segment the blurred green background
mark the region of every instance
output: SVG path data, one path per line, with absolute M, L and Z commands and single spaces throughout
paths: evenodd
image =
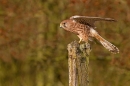
M 75 40 L 79 40 L 77 36 L 60 28 L 59 27 L 59 23 L 63 20 L 69 18 L 70 16 L 77 15 L 91 16 L 108 17 L 116 19 L 118 22 L 115 23 L 111 22 L 100 22 L 96 23 L 97 28 L 96 30 L 106 39 L 115 45 L 120 49 L 120 54 L 112 54 L 108 51 L 99 43 L 95 41 L 91 43 L 92 51 L 91 51 L 89 68 L 90 74 L 89 73 L 90 81 L 90 86 L 130 86 L 130 0 L 0 0 L 0 86 L 68 86 L 68 71 L 67 44 Z

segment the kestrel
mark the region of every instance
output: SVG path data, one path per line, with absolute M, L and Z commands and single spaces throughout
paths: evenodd
M 95 38 L 107 49 L 113 53 L 119 53 L 119 49 L 114 45 L 109 42 L 99 35 L 97 31 L 94 29 L 96 28 L 94 24 L 96 21 L 115 21 L 114 19 L 108 18 L 95 17 L 81 16 L 73 16 L 68 19 L 64 20 L 60 23 L 60 27 L 61 27 L 66 30 L 70 32 L 75 33 L 79 38 L 80 39 L 79 42 L 80 44 L 81 41 L 88 42 L 88 40 L 92 39 L 90 38 Z

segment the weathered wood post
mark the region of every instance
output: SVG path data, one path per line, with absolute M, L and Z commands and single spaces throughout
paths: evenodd
M 80 44 L 76 41 L 73 41 L 75 42 L 70 42 L 72 43 L 68 44 L 68 49 L 67 47 L 68 51 L 68 57 L 69 73 L 69 86 L 88 86 L 89 84 L 89 79 L 88 75 L 89 71 L 88 73 L 89 58 L 89 54 L 91 50 L 90 48 L 90 44 L 86 43 L 82 44 Z

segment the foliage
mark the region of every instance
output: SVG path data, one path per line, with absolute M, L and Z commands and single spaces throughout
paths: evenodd
M 129 86 L 130 82 L 129 83 L 130 77 L 129 78 L 130 70 L 130 51 L 129 53 L 130 45 L 130 36 L 129 38 L 130 31 L 129 27 L 130 27 L 130 0 L 92 0 L 33 0 L 0 0 L 0 71 L 0 85 L 3 86 L 21 86 L 19 85 L 26 86 L 68 86 L 68 77 L 67 56 L 67 52 L 66 48 L 67 44 L 74 40 L 79 40 L 76 36 L 59 28 L 59 23 L 63 20 L 73 15 L 97 16 L 104 17 L 110 17 L 118 20 L 116 23 L 106 22 L 99 22 L 95 25 L 97 25 L 97 31 L 105 38 L 117 46 L 120 50 L 120 54 L 114 55 L 109 52 L 102 47 L 99 43 L 95 43 L 95 41 L 91 43 L 92 51 L 90 57 L 90 86 L 97 86 L 95 85 L 104 86 L 121 86 L 126 85 L 124 86 Z

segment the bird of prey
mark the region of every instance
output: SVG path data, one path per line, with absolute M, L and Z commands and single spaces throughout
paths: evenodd
M 77 35 L 79 38 L 80 39 L 79 42 L 80 44 L 81 41 L 88 42 L 89 39 L 90 41 L 90 38 L 95 38 L 107 49 L 113 53 L 119 53 L 119 49 L 114 45 L 109 42 L 99 35 L 97 31 L 94 29 L 96 28 L 94 24 L 96 21 L 115 21 L 114 19 L 110 18 L 93 17 L 83 16 L 79 16 L 75 15 L 77 16 L 73 16 L 68 19 L 64 20 L 60 23 L 60 27 L 64 29 Z

